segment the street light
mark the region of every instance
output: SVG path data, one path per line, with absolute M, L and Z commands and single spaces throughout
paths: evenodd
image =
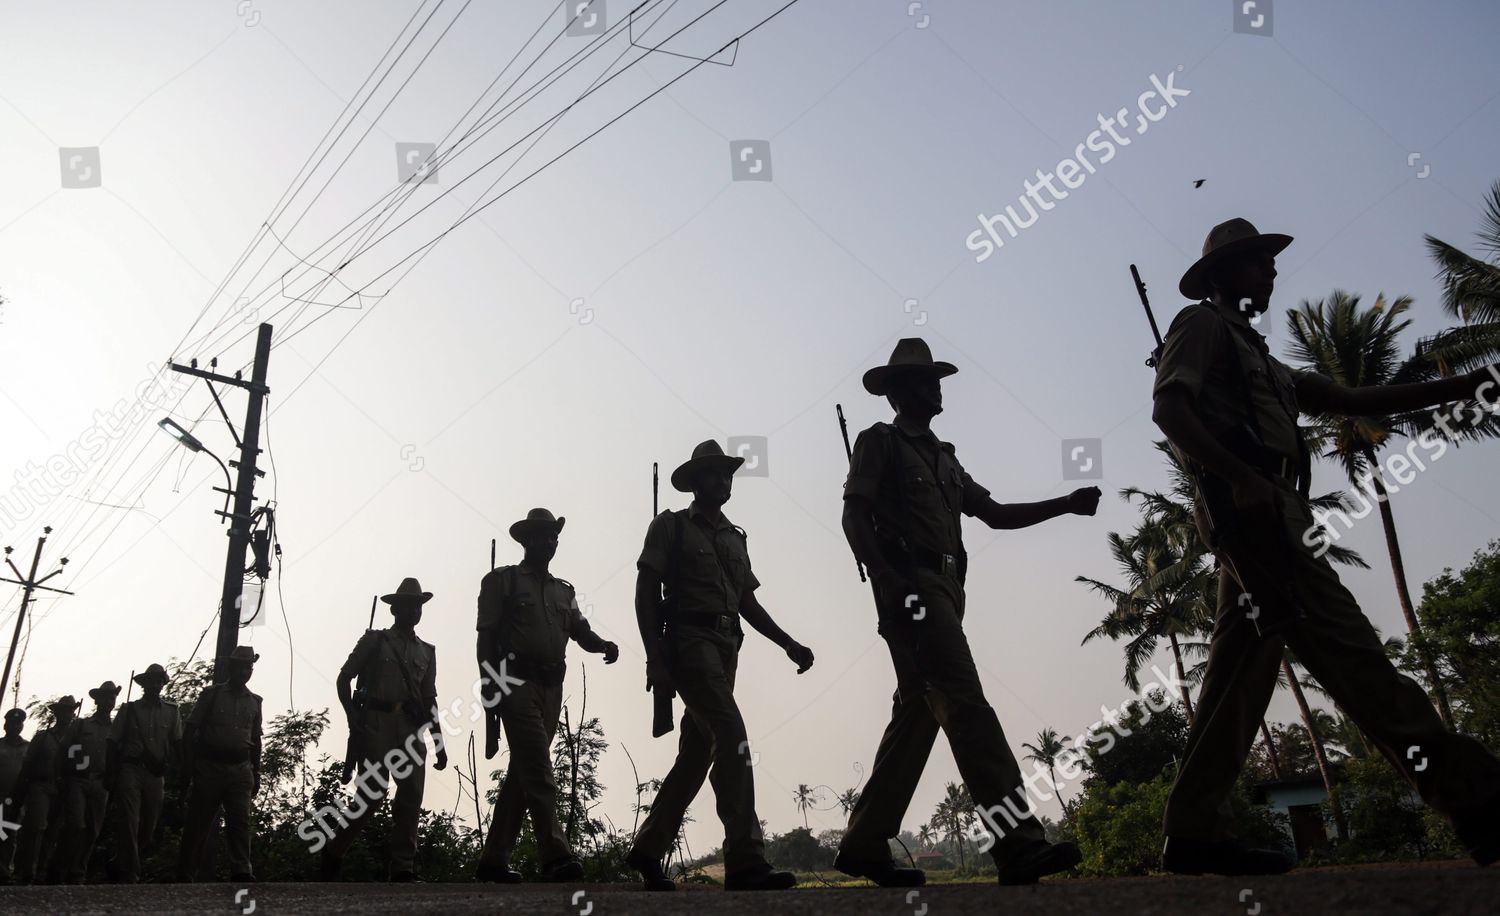
M 188 431 L 182 427 L 170 418 L 162 418 L 157 425 L 165 432 L 193 452 L 206 451 L 202 443 Z
M 229 499 L 232 492 L 232 483 L 227 467 L 223 461 L 187 430 L 170 418 L 163 418 L 158 423 L 159 428 L 165 432 L 183 446 L 193 453 L 201 452 L 209 455 L 218 463 L 226 478 L 226 486 L 223 490 L 225 497 L 224 511 L 220 513 L 224 520 L 228 520 Z

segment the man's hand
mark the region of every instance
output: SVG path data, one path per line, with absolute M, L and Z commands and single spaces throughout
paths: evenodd
M 611 641 L 606 641 L 603 646 L 602 653 L 604 660 L 606 664 L 613 664 L 618 660 L 619 654 L 619 648 L 617 644 Z
M 448 757 L 445 748 L 439 747 L 436 752 L 436 758 L 434 766 L 435 770 L 445 770 L 448 764 Z
M 1091 486 L 1077 489 L 1067 496 L 1068 511 L 1073 514 L 1091 516 L 1096 514 L 1101 495 L 1100 488 Z
M 647 663 L 647 689 L 659 688 L 671 692 L 675 690 L 675 685 L 665 662 L 659 658 L 650 658 Z
M 814 654 L 810 649 L 797 642 L 793 642 L 785 648 L 787 656 L 798 665 L 797 673 L 801 674 L 811 668 L 814 663 Z

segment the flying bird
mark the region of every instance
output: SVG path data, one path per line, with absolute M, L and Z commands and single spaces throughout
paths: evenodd
M 1206 179 L 1196 179 L 1193 182 L 1194 189 L 1199 188 L 1205 183 Z

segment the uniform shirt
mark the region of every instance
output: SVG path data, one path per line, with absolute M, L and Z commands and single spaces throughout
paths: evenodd
M 754 591 L 760 584 L 751 567 L 744 534 L 723 514 L 715 524 L 694 500 L 687 510 L 662 512 L 650 524 L 637 567 L 660 576 L 666 587 L 668 601 L 677 613 L 697 613 L 723 615 L 738 615 L 743 597 Z M 679 553 L 673 557 L 674 543 L 681 526 Z
M 173 749 L 182 737 L 182 725 L 178 705 L 164 700 L 159 700 L 153 703 L 144 698 L 126 703 L 116 715 L 110 737 L 125 760 L 138 760 L 146 757 L 164 764 Z
M 0 737 L 0 804 L 6 798 L 11 797 L 11 792 L 16 786 L 29 743 L 28 741 L 18 738 L 14 740 L 7 737 Z M 20 805 L 21 799 L 15 799 L 16 806 Z
M 103 775 L 107 768 L 108 740 L 112 724 L 108 716 L 102 719 L 92 716 L 75 719 L 68 730 L 62 750 L 63 759 L 59 762 L 64 776 Z
M 39 730 L 34 736 L 27 750 L 23 763 L 23 773 L 29 780 L 49 784 L 54 782 L 58 775 L 61 755 L 64 746 L 65 730 L 55 725 L 48 728 Z
M 341 669 L 340 677 L 358 677 L 358 685 L 372 699 L 397 704 L 404 700 L 424 701 L 437 695 L 435 683 L 436 672 L 435 647 L 410 633 L 395 628 L 368 631 L 361 637 Z
M 564 661 L 568 639 L 573 638 L 584 644 L 590 642 L 591 628 L 579 609 L 574 587 L 565 580 L 534 570 L 523 564 L 495 569 L 483 577 L 478 601 L 477 630 L 495 630 L 495 637 L 504 651 L 536 664 L 553 665 Z
M 1185 308 L 1171 323 L 1157 367 L 1153 397 L 1174 386 L 1180 386 L 1196 404 L 1196 410 L 1210 430 L 1219 435 L 1246 425 L 1248 419 L 1242 381 L 1235 377 L 1235 366 L 1224 358 L 1226 342 L 1235 345 L 1241 370 L 1248 376 L 1250 398 L 1264 446 L 1283 457 L 1297 459 L 1300 453 L 1297 423 L 1296 384 L 1309 373 L 1288 368 L 1270 354 L 1264 338 L 1242 313 L 1219 311 L 1211 302 Z
M 958 555 L 962 552 L 961 514 L 975 515 L 989 498 L 989 491 L 975 482 L 958 461 L 953 445 L 940 440 L 929 430 L 919 434 L 908 433 L 894 424 L 878 423 L 860 433 L 853 448 L 843 498 L 860 497 L 871 500 L 877 534 L 886 545 L 900 538 L 910 551 Z
M 202 691 L 186 723 L 195 729 L 196 741 L 206 746 L 221 750 L 258 752 L 261 746 L 262 732 L 262 698 L 245 688 L 235 690 L 227 685 L 209 685 Z

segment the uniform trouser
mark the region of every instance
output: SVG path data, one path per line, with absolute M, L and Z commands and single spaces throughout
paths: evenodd
M 732 874 L 765 866 L 764 841 L 755 808 L 753 776 L 745 726 L 733 695 L 738 646 L 736 637 L 709 629 L 683 627 L 671 634 L 671 672 L 676 689 L 686 707 L 681 722 L 678 754 L 634 840 L 634 851 L 653 859 L 663 859 L 673 847 L 687 809 L 708 777 L 714 790 L 718 814 L 726 829 L 724 849 L 726 873 Z
M 561 685 L 549 687 L 527 682 L 513 688 L 502 699 L 499 709 L 510 753 L 510 763 L 496 803 L 490 828 L 480 860 L 481 865 L 500 867 L 507 865 L 525 816 L 529 812 L 539 848 L 540 863 L 548 865 L 571 856 L 572 851 L 557 815 L 557 790 L 552 765 L 551 748 L 559 720 L 563 690 Z
M 178 863 L 178 876 L 181 881 L 198 879 L 199 864 L 204 860 L 202 845 L 211 838 L 219 809 L 223 808 L 231 876 L 251 874 L 251 804 L 254 791 L 254 774 L 251 762 L 229 764 L 197 758 L 194 763 L 192 784 L 185 817 Z
M 888 860 L 888 839 L 897 835 L 940 728 L 945 733 L 962 778 L 979 810 L 992 813 L 980 819 L 995 839 L 988 852 L 1001 864 L 1022 847 L 1045 837 L 1023 785 L 1020 770 L 995 713 L 986 699 L 962 624 L 966 596 L 957 579 L 919 569 L 915 583 L 919 591 L 916 602 L 901 596 L 880 596 L 881 634 L 887 643 L 897 677 L 891 720 L 882 736 L 867 783 L 852 812 L 841 850 L 858 859 Z
M 57 873 L 60 879 L 70 883 L 82 882 L 86 876 L 89 860 L 103 827 L 109 792 L 102 777 L 89 779 L 65 778 L 60 782 L 60 796 L 63 826 L 53 864 L 49 870 Z
M 12 829 L 7 826 L 0 840 L 0 883 L 7 883 L 11 880 L 19 829 Z M 12 796 L 15 786 L 11 785 L 0 789 L 0 820 L 4 820 L 7 824 L 20 822 L 23 818 L 23 800 Z
M 142 850 L 150 847 L 161 812 L 164 780 L 162 776 L 154 776 L 139 764 L 127 762 L 122 765 L 112 797 L 116 805 L 115 839 L 116 857 L 120 880 L 127 884 L 140 881 L 140 863 Z
M 1167 803 L 1164 824 L 1167 836 L 1221 841 L 1232 836 L 1229 797 L 1275 688 L 1285 645 L 1331 697 L 1434 808 L 1454 819 L 1462 839 L 1466 818 L 1500 796 L 1500 762 L 1473 739 L 1447 731 L 1423 688 L 1392 665 L 1376 632 L 1327 560 L 1318 556 L 1302 539 L 1313 521 L 1305 504 L 1287 489 L 1286 544 L 1265 543 L 1269 538 L 1225 543 L 1225 554 L 1246 581 L 1244 589 L 1225 570 L 1220 576 L 1217 616 L 1197 709 L 1187 741 L 1183 762 Z M 1307 615 L 1276 636 L 1260 637 L 1255 620 L 1275 619 L 1294 600 Z
M 348 810 L 348 822 L 326 846 L 331 857 L 342 858 L 388 791 L 393 781 L 396 789 L 391 808 L 391 833 L 387 843 L 392 873 L 415 871 L 419 819 L 424 795 L 427 747 L 423 732 L 426 725 L 415 726 L 399 707 L 393 712 L 370 710 L 363 711 L 358 728 L 363 761 L 355 776 L 355 797 Z
M 45 877 L 63 826 L 57 787 L 51 784 L 33 784 L 27 792 L 22 824 L 17 841 L 16 878 L 23 883 L 30 883 L 40 877 Z

